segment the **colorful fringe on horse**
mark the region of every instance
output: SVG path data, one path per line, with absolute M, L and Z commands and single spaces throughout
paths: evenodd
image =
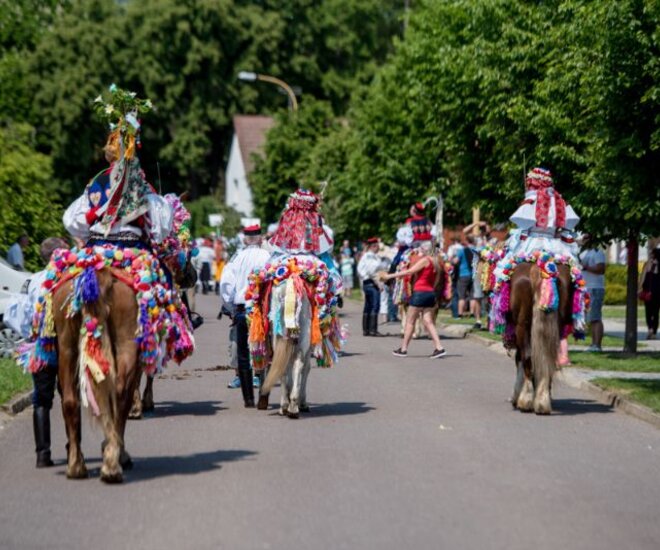
M 71 317 L 82 311 L 82 305 L 96 302 L 99 296 L 99 290 L 96 272 L 102 269 L 109 269 L 112 275 L 132 288 L 136 294 L 139 307 L 138 332 L 136 339 L 139 346 L 141 364 L 147 374 L 151 374 L 160 370 L 170 358 L 179 363 L 189 356 L 195 347 L 186 309 L 181 302 L 177 291 L 173 289 L 158 259 L 147 251 L 133 248 L 120 249 L 107 245 L 78 249 L 60 249 L 55 251 L 48 266 L 42 294 L 35 307 L 31 343 L 24 346 L 19 351 L 19 363 L 32 373 L 36 372 L 48 365 L 57 365 L 56 340 L 52 307 L 52 292 L 67 280 L 74 280 L 73 291 L 68 301 L 67 316 Z M 97 383 L 107 372 L 107 368 L 100 356 L 101 329 L 96 318 L 87 316 L 83 321 L 85 360 Z
M 249 327 L 249 343 L 253 368 L 260 371 L 267 366 L 271 356 L 269 336 L 271 329 L 275 335 L 296 338 L 299 331 L 300 302 L 299 297 L 306 293 L 312 309 L 311 345 L 319 366 L 330 367 L 336 362 L 343 342 L 343 338 L 337 314 L 337 301 L 340 289 L 323 262 L 310 256 L 282 256 L 272 263 L 267 264 L 264 269 L 255 271 L 249 278 L 249 284 L 246 294 L 246 302 Z M 283 303 L 274 304 L 271 312 L 271 288 L 285 283 L 286 288 Z
M 495 284 L 493 293 L 491 297 L 491 307 L 490 330 L 498 334 L 502 334 L 505 345 L 510 344 L 514 337 L 511 326 L 507 323 L 506 315 L 510 310 L 511 277 L 516 267 L 522 263 L 529 263 L 536 264 L 540 269 L 542 279 L 538 307 L 544 312 L 552 312 L 557 310 L 559 306 L 559 294 L 557 285 L 558 265 L 569 265 L 573 290 L 572 323 L 562 328 L 562 337 L 566 337 L 572 333 L 575 339 L 585 339 L 586 313 L 589 303 L 589 297 L 583 276 L 576 262 L 571 257 L 554 255 L 543 251 L 537 251 L 533 253 L 501 260 L 504 264 L 500 266 L 501 273 Z
M 491 294 L 494 291 L 496 280 L 494 271 L 497 264 L 504 256 L 505 252 L 503 248 L 494 248 L 487 244 L 480 252 L 480 257 L 483 263 L 481 270 L 481 277 L 480 281 L 483 292 L 487 295 Z

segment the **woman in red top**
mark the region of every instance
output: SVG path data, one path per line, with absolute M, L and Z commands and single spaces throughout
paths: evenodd
M 434 311 L 437 304 L 436 299 L 435 286 L 437 282 L 439 269 L 437 262 L 432 256 L 432 241 L 423 241 L 418 250 L 421 256 L 409 269 L 396 273 L 383 276 L 386 280 L 413 275 L 417 275 L 413 287 L 413 291 L 408 310 L 403 340 L 401 347 L 393 351 L 394 356 L 407 357 L 407 349 L 413 334 L 416 321 L 421 314 L 424 326 L 435 345 L 435 351 L 429 356 L 434 359 L 442 357 L 447 354 L 441 344 L 435 324 Z

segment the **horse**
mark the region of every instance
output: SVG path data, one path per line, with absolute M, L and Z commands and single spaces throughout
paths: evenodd
M 510 281 L 510 307 L 506 315 L 506 320 L 512 331 L 510 343 L 515 350 L 516 377 L 511 401 L 513 408 L 525 412 L 534 412 L 540 415 L 551 414 L 551 388 L 562 331 L 572 323 L 574 290 L 571 278 L 571 267 L 565 264 L 557 265 L 556 282 L 556 307 L 549 308 L 544 305 L 545 300 L 543 284 L 548 284 L 547 275 L 540 266 L 534 263 L 524 262 L 517 265 L 513 271 Z
M 281 381 L 282 391 L 279 414 L 296 420 L 300 413 L 310 411 L 307 399 L 307 381 L 313 358 L 320 365 L 329 367 L 336 361 L 342 338 L 336 311 L 337 298 L 341 289 L 340 281 L 332 277 L 323 262 L 310 256 L 288 256 L 268 265 L 260 272 L 251 275 L 246 297 L 250 304 L 248 315 L 250 322 L 249 342 L 253 365 L 256 371 L 263 372 L 272 353 L 272 361 L 264 381 L 260 386 L 257 409 L 267 410 L 270 391 L 277 381 Z

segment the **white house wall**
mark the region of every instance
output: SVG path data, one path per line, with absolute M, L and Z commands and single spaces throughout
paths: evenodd
M 229 160 L 226 172 L 226 204 L 232 207 L 245 216 L 251 217 L 253 214 L 253 202 L 251 190 L 246 176 L 245 169 L 241 155 L 236 134 L 234 134 L 231 146 Z

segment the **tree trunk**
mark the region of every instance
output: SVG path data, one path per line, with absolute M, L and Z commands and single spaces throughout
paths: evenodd
M 633 354 L 637 353 L 637 303 L 638 299 L 637 295 L 638 285 L 638 235 L 631 235 L 627 242 L 627 284 L 626 307 L 626 315 L 625 334 L 624 351 Z

